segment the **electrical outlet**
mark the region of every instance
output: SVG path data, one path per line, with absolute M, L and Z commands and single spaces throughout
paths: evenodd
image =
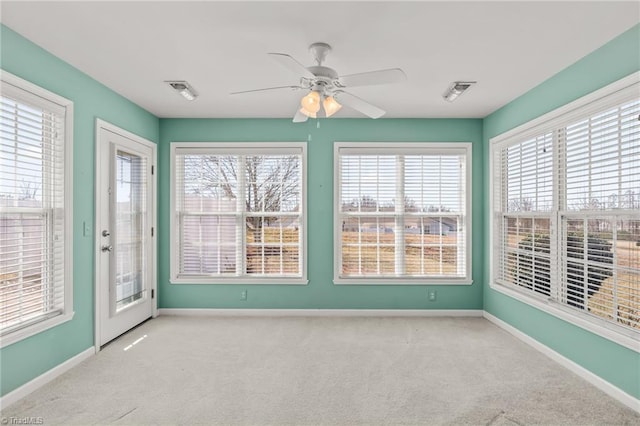
M 437 297 L 437 291 L 434 289 L 429 289 L 428 292 L 428 300 L 432 302 L 436 301 Z
M 91 229 L 89 223 L 86 221 L 84 221 L 83 224 L 83 236 L 85 237 L 89 237 L 91 234 Z
M 240 300 L 245 301 L 246 301 L 248 296 L 248 292 L 247 290 L 243 290 L 241 291 Z

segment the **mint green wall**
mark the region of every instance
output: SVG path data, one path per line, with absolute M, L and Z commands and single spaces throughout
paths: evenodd
M 484 309 L 613 384 L 636 398 L 640 398 L 640 354 L 538 310 L 493 290 L 489 287 L 489 255 L 485 258 L 484 281 Z M 489 139 L 622 78 L 640 69 L 640 24 L 628 31 L 484 119 L 484 163 L 489 164 Z M 489 200 L 487 196 L 484 203 L 485 219 L 485 235 L 489 235 Z M 484 172 L 484 193 L 489 194 L 489 171 L 487 166 Z M 484 243 L 484 251 L 489 254 L 490 248 L 488 239 Z
M 160 119 L 159 167 L 159 188 L 169 188 L 169 144 L 173 141 L 306 141 L 311 134 L 307 147 L 308 163 L 307 183 L 308 215 L 308 272 L 309 284 L 305 286 L 277 285 L 199 285 L 169 284 L 169 237 L 168 233 L 170 213 L 169 191 L 162 191 L 159 195 L 159 269 L 159 303 L 161 308 L 305 308 L 335 309 L 342 308 L 401 309 L 482 309 L 482 243 L 483 239 L 482 218 L 482 121 L 477 119 L 321 119 L 319 129 L 314 119 L 304 124 L 293 124 L 290 119 Z M 466 141 L 473 143 L 473 218 L 473 286 L 437 286 L 437 301 L 429 303 L 425 286 L 337 286 L 333 284 L 333 141 L 431 141 L 435 142 Z M 240 291 L 248 289 L 248 301 L 240 301 Z
M 73 101 L 74 105 L 74 190 L 73 194 L 74 236 L 73 242 L 74 262 L 73 280 L 75 317 L 71 321 L 4 348 L 0 350 L 0 394 L 4 395 L 93 345 L 94 319 L 93 307 L 94 301 L 93 287 L 94 275 L 93 263 L 94 185 L 94 151 L 95 119 L 100 118 L 155 142 L 158 142 L 158 119 L 144 110 L 19 35 L 2 24 L 0 28 L 0 67 L 5 70 Z M 88 236 L 83 236 L 83 225 L 86 221 L 92 230 Z

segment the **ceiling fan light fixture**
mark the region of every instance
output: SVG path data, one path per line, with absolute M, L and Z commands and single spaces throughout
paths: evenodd
M 306 110 L 303 106 L 299 111 L 306 116 L 312 118 L 317 118 L 317 113 Z
M 460 96 L 465 92 L 472 86 L 478 82 L 472 81 L 456 81 L 451 84 L 447 90 L 443 95 L 443 98 L 447 101 L 452 102 Z
M 324 108 L 326 116 L 326 117 L 330 117 L 342 108 L 342 105 L 336 101 L 333 97 L 334 96 L 328 96 L 324 99 L 323 104 Z
M 193 88 L 188 82 L 184 81 L 165 81 L 170 86 L 182 96 L 186 99 L 190 101 L 195 100 L 198 96 L 197 92 Z
M 301 103 L 302 109 L 307 112 L 315 114 L 320 110 L 320 95 L 318 91 L 311 91 L 305 96 L 301 99 Z

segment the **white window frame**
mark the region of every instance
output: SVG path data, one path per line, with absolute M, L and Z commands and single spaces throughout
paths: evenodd
M 170 192 L 170 283 L 175 284 L 265 284 L 276 285 L 308 285 L 307 272 L 307 161 L 307 142 L 302 142 L 170 142 L 170 170 L 171 175 Z M 301 247 L 301 277 L 290 277 L 254 276 L 245 274 L 237 276 L 179 277 L 179 262 L 177 234 L 176 203 L 176 150 L 181 148 L 196 149 L 208 149 L 225 150 L 231 154 L 240 150 L 254 150 L 258 152 L 262 150 L 285 150 L 298 151 L 301 156 L 301 202 L 302 216 L 301 225 L 302 229 L 301 236 L 302 240 Z
M 471 194 L 472 182 L 472 144 L 468 142 L 369 142 L 334 142 L 334 274 L 333 283 L 337 285 L 472 285 L 472 198 Z M 435 277 L 417 277 L 413 276 L 399 277 L 378 277 L 374 276 L 352 277 L 341 277 L 342 254 L 340 208 L 340 152 L 343 149 L 358 151 L 364 154 L 389 155 L 408 154 L 450 154 L 465 155 L 465 216 L 464 221 L 465 233 L 464 238 L 465 254 L 465 277 L 453 277 L 449 278 Z
M 1 90 L 13 90 L 28 92 L 23 95 L 32 99 L 25 99 L 26 103 L 39 102 L 56 104 L 65 109 L 64 132 L 64 160 L 65 164 L 64 185 L 64 281 L 64 305 L 61 312 L 57 315 L 49 318 L 45 318 L 39 321 L 3 335 L 0 339 L 0 349 L 71 320 L 74 316 L 73 303 L 73 175 L 73 102 L 6 71 L 0 69 Z
M 496 217 L 499 213 L 496 206 L 496 179 L 500 178 L 496 157 L 500 150 L 516 139 L 523 141 L 550 130 L 562 127 L 568 123 L 591 113 L 624 101 L 640 91 L 640 72 L 636 72 L 615 82 L 504 133 L 490 139 L 490 156 L 489 160 L 490 190 L 489 231 L 490 263 L 489 280 L 490 288 L 494 290 L 621 345 L 640 353 L 640 343 L 637 333 L 600 318 L 579 311 L 542 295 L 501 284 L 496 280 L 499 258 L 497 254 L 499 239 L 497 235 Z M 561 213 L 558 208 L 557 179 L 557 167 L 554 171 L 554 209 L 551 213 L 551 234 L 561 232 L 559 228 Z M 556 270 L 552 262 L 552 274 Z M 551 292 L 555 291 L 552 283 Z

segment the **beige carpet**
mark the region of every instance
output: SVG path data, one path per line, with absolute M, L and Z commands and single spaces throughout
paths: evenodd
M 640 416 L 554 362 L 482 318 L 362 318 L 174 317 L 164 316 L 146 323 L 108 345 L 99 354 L 2 412 L 2 418 L 42 417 L 45 424 L 167 424 L 332 425 L 461 424 L 494 425 L 555 424 L 588 425 L 640 425 Z

